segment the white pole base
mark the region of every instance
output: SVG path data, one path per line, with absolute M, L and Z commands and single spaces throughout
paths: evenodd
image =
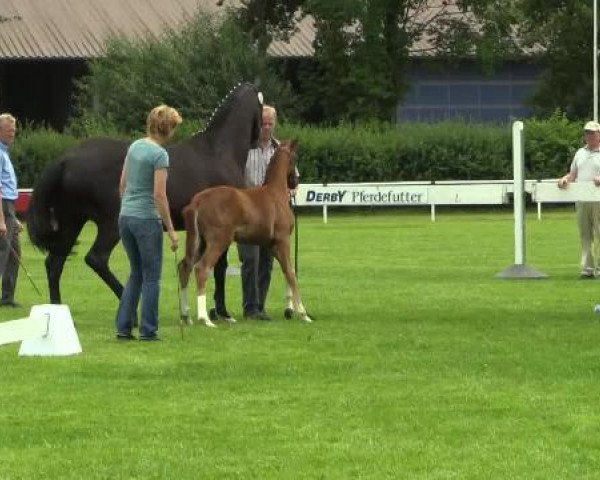
M 82 352 L 81 345 L 68 306 L 64 305 L 45 304 L 33 306 L 30 312 L 29 320 L 39 325 L 40 327 L 45 326 L 43 334 L 39 336 L 24 338 L 19 351 L 19 356 L 62 356 L 78 354 Z
M 506 279 L 543 279 L 548 278 L 548 275 L 532 267 L 516 264 L 512 266 L 497 274 L 496 273 L 496 277 Z

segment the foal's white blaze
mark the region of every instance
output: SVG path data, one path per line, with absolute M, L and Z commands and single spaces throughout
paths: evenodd
M 192 320 L 190 316 L 190 310 L 188 302 L 188 298 L 187 287 L 180 289 L 180 299 L 179 297 L 180 305 L 180 311 L 182 316 L 188 318 L 187 323 L 191 325 L 192 324 Z
M 206 326 L 211 327 L 217 327 L 209 318 L 206 307 L 206 295 L 198 295 L 197 300 L 197 305 L 198 321 L 202 321 Z

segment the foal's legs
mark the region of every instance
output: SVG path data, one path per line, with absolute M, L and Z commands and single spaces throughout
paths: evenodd
M 297 280 L 291 263 L 289 239 L 286 238 L 285 240 L 279 241 L 275 244 L 274 253 L 282 269 L 288 285 L 288 294 L 291 293 L 292 301 L 295 310 L 300 316 L 301 320 L 309 323 L 313 321 L 308 315 L 302 302 L 299 294 L 299 290 Z
M 195 255 L 190 258 L 187 254 L 178 264 L 178 280 L 180 284 L 179 295 L 181 323 L 191 325 L 193 323 L 190 317 L 190 310 L 188 302 L 188 293 L 187 288 L 190 276 L 195 260 Z
M 196 275 L 197 289 L 197 314 L 198 321 L 202 321 L 207 327 L 215 327 L 215 325 L 210 319 L 206 307 L 206 284 L 210 269 L 214 267 L 220 257 L 227 248 L 228 244 L 223 245 L 222 243 L 210 241 L 206 243 L 206 248 L 199 261 L 194 267 Z
M 188 302 L 188 293 L 187 288 L 190 275 L 199 253 L 202 249 L 202 240 L 198 235 L 195 224 L 196 220 L 193 210 L 184 209 L 184 217 L 186 224 L 186 244 L 185 255 L 178 265 L 178 278 L 180 286 L 179 292 L 180 312 L 180 320 L 182 324 L 192 325 L 192 321 L 190 317 L 190 310 Z
M 287 320 L 292 318 L 294 313 L 293 296 L 291 289 L 288 285 L 287 288 L 285 299 L 285 303 L 284 316 Z

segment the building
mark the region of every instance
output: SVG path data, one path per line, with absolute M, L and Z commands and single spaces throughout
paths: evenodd
M 167 29 L 176 29 L 192 17 L 200 6 L 207 11 L 224 11 L 216 0 L 0 0 L 0 111 L 10 111 L 21 120 L 62 128 L 72 111 L 73 82 L 87 72 L 87 61 L 102 55 L 105 42 L 110 36 L 119 35 L 134 39 L 148 37 L 158 38 Z M 418 45 L 409 72 L 412 87 L 406 99 L 397 109 L 396 121 L 433 121 L 457 117 L 480 121 L 506 121 L 529 114 L 525 100 L 534 88 L 540 69 L 532 65 L 516 62 L 505 67 L 492 76 L 486 76 L 471 63 L 465 61 L 457 70 L 431 68 L 436 59 L 420 57 Z M 310 17 L 305 17 L 300 22 L 296 31 L 288 41 L 274 41 L 267 51 L 272 57 L 300 62 L 313 56 L 314 23 Z M 225 5 L 236 4 L 233 0 Z

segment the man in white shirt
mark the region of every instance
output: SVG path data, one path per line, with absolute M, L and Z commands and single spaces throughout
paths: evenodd
M 593 121 L 589 121 L 584 125 L 585 139 L 585 146 L 579 149 L 574 156 L 569 172 L 558 180 L 559 188 L 566 188 L 570 182 L 594 182 L 596 186 L 600 186 L 600 123 Z M 582 253 L 580 278 L 594 278 L 597 266 L 592 249 L 594 240 L 600 241 L 600 202 L 576 202 L 577 219 Z

